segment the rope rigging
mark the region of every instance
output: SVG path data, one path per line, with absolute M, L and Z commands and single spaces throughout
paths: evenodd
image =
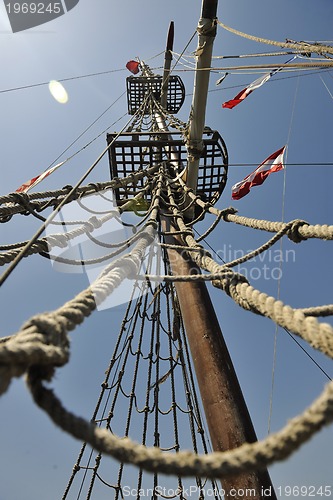
M 174 307 L 174 292 L 171 285 L 159 285 L 153 295 L 149 293 L 149 282 L 142 282 L 139 298 L 130 300 L 121 328 L 94 413 L 93 419 L 99 427 L 111 428 L 115 433 L 119 426 L 126 428 L 118 432 L 128 437 L 134 426 L 142 430 L 141 441 L 144 446 L 149 442 L 149 428 L 153 428 L 159 447 L 165 451 L 179 450 L 186 436 L 184 429 L 189 428 L 188 436 L 195 451 L 207 453 L 207 440 L 198 403 L 194 381 L 184 329 L 181 323 L 176 333 L 171 320 L 171 312 Z M 78 481 L 81 472 L 80 492 L 88 481 L 90 474 L 90 484 L 84 488 L 89 490 L 86 498 L 90 498 L 90 493 L 95 482 L 101 481 L 115 491 L 115 499 L 123 494 L 123 485 L 132 485 L 139 492 L 145 481 L 145 472 L 141 470 L 135 480 L 129 478 L 127 466 L 122 462 L 115 470 L 113 483 L 107 470 L 103 470 L 103 455 L 88 451 L 86 442 L 79 455 L 63 497 L 66 499 L 74 480 Z M 121 422 L 116 421 L 117 408 L 125 405 L 127 401 L 127 417 Z M 178 477 L 174 489 L 176 493 L 173 497 L 181 497 L 184 487 L 182 478 Z M 184 378 L 185 394 L 181 397 L 176 384 L 176 377 Z M 159 426 L 167 426 L 174 431 L 169 433 L 168 442 L 160 435 Z M 124 371 L 133 372 L 131 387 L 125 390 Z M 154 473 L 154 489 L 163 484 L 163 480 Z M 197 477 L 196 483 L 200 491 L 206 482 Z M 166 313 L 163 317 L 158 313 L 162 306 Z M 160 378 L 160 372 L 167 369 L 167 374 Z M 218 491 L 217 485 L 214 481 L 211 486 Z M 141 390 L 145 380 L 146 391 Z M 221 497 L 216 493 L 215 498 Z M 104 479 L 107 473 L 108 480 Z
M 15 258 L 0 278 L 0 286 L 3 284 L 11 273 L 16 267 L 42 233 L 51 221 L 52 222 L 55 217 L 60 210 L 67 202 L 89 175 L 95 168 L 99 163 L 104 156 L 109 150 L 113 142 L 110 143 L 102 152 L 76 184 L 68 193 L 60 203 L 53 211 L 35 234 L 21 251 Z M 131 117 L 123 128 L 115 137 L 113 141 L 120 135 L 122 131 L 126 129 L 133 119 L 133 117 Z M 134 117 L 139 114 L 141 108 L 135 113 Z M 145 100 L 142 104 L 143 109 L 145 105 Z
M 319 317 L 333 315 L 333 304 L 309 307 L 292 307 L 252 286 L 247 277 L 233 268 L 264 253 L 286 235 L 292 243 L 305 245 L 309 239 L 333 240 L 333 225 L 312 224 L 300 219 L 279 222 L 239 216 L 233 207 L 217 209 L 214 205 L 221 195 L 227 180 L 228 156 L 223 139 L 209 127 L 205 127 L 205 140 L 200 144 L 189 138 L 190 120 L 186 123 L 175 117 L 169 108 L 179 98 L 177 84 L 166 109 L 160 104 L 160 89 L 148 67 L 141 62 L 144 72 L 145 98 L 118 135 L 108 135 L 108 145 L 75 186 L 42 193 L 12 193 L 0 197 L 0 222 L 8 222 L 15 215 L 30 215 L 44 222 L 30 240 L 0 246 L 0 265 L 9 264 L 0 281 L 1 286 L 24 257 L 37 254 L 67 266 L 93 267 L 100 264 L 98 277 L 83 291 L 53 311 L 35 315 L 26 322 L 18 332 L 0 340 L 0 394 L 6 393 L 13 377 L 26 376 L 28 387 L 34 400 L 60 428 L 84 442 L 62 498 L 67 499 L 71 488 L 80 480 L 78 497 L 91 498 L 95 487 L 100 484 L 113 491 L 115 498 L 123 498 L 128 484 L 138 493 L 146 483 L 148 472 L 153 473 L 153 497 L 185 499 L 186 477 L 192 477 L 201 499 L 206 484 L 210 484 L 216 500 L 221 498 L 216 480 L 245 472 L 258 470 L 289 456 L 325 426 L 333 422 L 333 386 L 331 381 L 321 394 L 304 413 L 288 422 L 283 429 L 259 441 L 246 443 L 229 451 L 213 452 L 199 398 L 177 290 L 176 283 L 207 281 L 244 310 L 266 318 L 307 342 L 311 347 L 333 359 L 333 326 L 319 321 Z M 114 347 L 91 421 L 75 416 L 47 385 L 52 381 L 56 370 L 68 363 L 70 355 L 69 332 L 77 328 L 128 280 L 134 286 L 117 337 L 114 324 L 109 325 Z M 238 258 L 217 262 L 203 244 L 208 236 L 225 223 L 273 233 L 265 243 Z M 81 185 L 107 152 L 109 156 L 112 180 L 108 182 Z M 178 251 L 197 266 L 201 273 L 175 274 L 168 252 L 171 248 Z M 190 156 L 200 163 L 197 190 L 188 186 L 188 170 L 184 151 L 187 147 Z M 77 246 L 82 249 L 87 241 L 94 247 L 94 257 L 69 258 L 66 251 Z M 175 475 L 174 496 L 159 492 L 162 473 Z M 75 204 L 86 218 L 70 220 L 60 211 Z M 292 44 L 281 44 L 296 50 L 316 48 L 318 54 L 330 53 L 327 46 Z M 212 214 L 215 219 L 199 237 L 194 225 Z M 117 239 L 110 224 L 114 222 L 129 229 Z M 62 232 L 40 236 L 51 225 L 60 226 Z M 108 457 L 112 457 L 113 475 L 109 473 Z M 136 218 L 126 222 L 126 215 L 130 210 Z M 134 109 L 137 89 L 132 81 Z M 167 437 L 161 433 L 164 427 L 172 430 Z M 46 218 L 38 214 L 48 210 L 52 212 Z M 88 204 L 92 197 L 98 200 L 96 206 Z M 165 228 L 162 221 L 167 221 L 172 231 Z M 137 467 L 137 477 L 131 471 L 133 465 Z M 171 244 L 166 237 L 177 235 Z M 59 255 L 51 251 L 61 248 Z M 135 430 L 141 429 L 138 440 Z
M 45 366 L 44 370 L 49 373 L 47 366 L 60 366 L 68 360 L 68 346 L 66 330 L 74 328 L 75 324 L 81 323 L 83 317 L 89 315 L 96 307 L 95 299 L 98 304 L 106 296 L 100 285 L 105 282 L 108 294 L 115 287 L 117 282 L 139 267 L 146 247 L 151 238 L 150 228 L 155 228 L 159 210 L 172 212 L 179 231 L 184 235 L 183 240 L 186 248 L 197 251 L 190 254 L 202 269 L 211 272 L 215 275 L 214 285 L 222 289 L 242 307 L 267 316 L 306 340 L 315 348 L 320 350 L 329 356 L 333 357 L 332 329 L 329 325 L 316 323 L 315 316 L 306 316 L 301 310 L 295 311 L 254 290 L 247 282 L 235 273 L 230 271 L 230 265 L 235 265 L 235 261 L 219 267 L 191 235 L 175 200 L 177 190 L 166 178 L 165 165 L 161 165 L 155 200 L 147 228 L 128 256 L 122 257 L 107 267 L 95 285 L 59 310 L 47 316 L 33 319 L 15 337 L 10 337 L 1 344 L 0 357 L 2 365 L 6 367 L 2 372 L 2 393 L 6 390 L 12 376 L 18 376 L 28 369 L 30 387 L 38 404 L 45 408 L 58 423 L 65 429 L 74 424 L 77 429 L 78 420 L 67 413 L 42 385 L 38 375 L 29 367 L 32 361 L 40 366 Z M 265 447 L 270 450 L 269 454 L 262 454 L 261 443 L 245 446 L 244 459 L 241 451 L 229 452 L 223 456 L 223 466 L 218 458 L 208 472 L 204 457 L 196 460 L 197 464 L 194 469 L 181 453 L 177 454 L 179 460 L 159 458 L 154 463 L 160 462 L 162 471 L 175 471 L 182 476 L 193 473 L 210 477 L 221 477 L 225 474 L 243 470 L 244 466 L 252 468 L 258 466 L 258 456 L 266 464 L 273 458 L 285 456 L 291 452 L 288 444 L 293 425 L 289 424 L 278 436 L 271 436 L 265 440 Z M 298 418 L 296 428 L 303 429 L 296 441 L 300 443 L 319 427 L 310 425 L 309 415 L 314 411 L 321 413 L 315 418 L 326 423 L 332 420 L 333 416 L 329 412 L 330 390 L 328 387 L 323 395 L 303 417 Z M 127 441 L 122 439 L 116 446 L 117 451 L 112 451 L 107 444 L 109 441 L 102 431 L 84 426 L 80 422 L 81 431 L 75 431 L 75 435 L 79 435 L 99 451 L 114 454 L 124 460 L 128 460 L 125 450 Z M 279 225 L 280 229 L 273 239 L 276 241 L 296 224 L 292 223 Z M 275 443 L 282 437 L 286 444 L 283 452 L 277 452 Z M 151 470 L 150 460 L 137 458 L 142 467 Z M 235 463 L 228 460 L 226 457 L 238 457 L 236 469 Z M 225 220 L 239 216 L 223 213 Z M 190 192 L 199 206 L 204 203 Z M 54 333 L 46 335 L 41 332 L 52 328 Z M 136 447 L 130 444 L 131 456 L 135 453 Z M 298 231 L 307 224 L 297 222 Z M 222 271 L 223 277 L 216 279 L 216 274 Z M 217 212 L 213 207 L 209 207 L 209 211 Z M 17 346 L 15 340 L 22 337 Z M 56 337 L 61 333 L 62 341 Z M 37 343 L 29 339 L 38 338 Z M 179 180 L 178 190 L 183 183 Z M 111 437 L 114 444 L 117 438 Z M 251 456 L 251 463 L 246 457 Z M 188 277 L 177 277 L 182 280 Z M 304 432 L 304 424 L 308 430 Z M 55 414 L 53 408 L 58 408 Z M 152 470 L 157 470 L 155 464 Z M 272 442 L 271 448 L 267 445 Z M 81 314 L 76 314 L 81 309 Z M 7 348 L 11 345 L 10 352 Z M 268 229 L 272 229 L 268 223 Z M 48 345 L 44 345 L 45 339 Z M 55 346 L 51 347 L 55 340 Z M 29 345 L 30 349 L 25 348 Z
M 333 47 L 325 45 L 319 44 L 313 44 L 302 42 L 295 43 L 291 41 L 282 42 L 270 40 L 262 38 L 247 34 L 233 28 L 229 27 L 223 23 L 217 20 L 217 24 L 226 30 L 231 32 L 239 36 L 261 43 L 278 46 L 284 48 L 288 48 L 298 50 L 304 50 L 304 52 L 312 52 L 318 54 L 333 54 Z

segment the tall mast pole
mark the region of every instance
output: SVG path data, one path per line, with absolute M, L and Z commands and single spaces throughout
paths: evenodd
M 215 451 L 226 451 L 236 448 L 246 442 L 252 443 L 258 440 L 238 380 L 231 358 L 229 353 L 212 303 L 205 282 L 174 282 L 187 337 L 189 344 L 213 449 Z M 267 470 L 262 470 L 226 478 L 221 482 L 227 498 L 231 497 L 240 500 L 247 498 L 259 500 L 264 499 L 277 499 Z M 173 275 L 179 275 L 200 274 L 200 270 L 194 262 L 182 252 L 167 247 L 169 260 Z M 176 229 L 166 220 L 162 220 L 162 227 L 164 231 L 171 232 Z M 172 244 L 183 244 L 177 237 L 167 236 L 166 242 Z M 249 497 L 243 496 L 247 489 Z
M 258 440 L 225 342 L 205 282 L 196 282 L 176 282 L 175 286 L 183 320 L 192 356 L 212 444 L 214 451 L 226 451 L 237 447 L 246 442 L 252 443 Z M 192 104 L 188 144 L 189 152 L 187 186 L 196 189 L 200 155 L 203 147 L 202 137 L 204 128 L 207 96 L 209 80 L 209 70 L 205 71 L 196 71 L 195 86 Z M 223 487 L 226 499 L 230 497 L 240 500 L 247 498 L 259 500 L 270 498 L 274 500 L 276 496 L 267 470 L 262 470 L 231 477 L 223 480 Z M 213 43 L 216 31 L 217 0 L 203 0 L 201 17 L 198 24 L 199 40 L 197 69 L 210 67 Z M 187 254 L 172 248 L 166 248 L 173 275 L 200 274 L 200 270 Z M 166 110 L 167 103 L 167 84 L 170 71 L 173 34 L 173 24 L 172 33 L 168 35 L 161 99 L 161 103 Z M 162 218 L 162 227 L 165 232 L 171 233 L 176 230 L 168 218 Z M 178 236 L 166 236 L 166 243 L 181 244 Z M 159 127 L 165 130 L 162 116 Z
M 199 20 L 197 29 L 198 35 L 198 46 L 196 52 L 196 65 L 193 96 L 190 115 L 188 138 L 187 137 L 188 157 L 188 168 L 186 182 L 187 186 L 195 191 L 197 186 L 197 182 L 200 157 L 203 149 L 203 143 L 202 138 L 205 125 L 206 108 L 210 73 L 209 69 L 211 66 L 213 45 L 216 34 L 216 21 L 218 0 L 202 0 L 202 5 L 201 16 Z

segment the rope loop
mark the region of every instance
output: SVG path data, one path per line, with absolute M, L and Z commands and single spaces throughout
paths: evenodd
M 159 227 L 159 222 L 158 224 L 157 220 L 153 219 L 151 220 L 149 220 L 145 225 L 146 228 L 151 227 L 155 230 L 158 231 Z
M 66 199 L 66 203 L 69 203 L 76 200 L 80 195 L 80 191 L 76 190 L 72 190 L 74 189 L 72 185 L 68 184 L 69 185 L 65 185 L 62 189 L 64 192 L 65 197 Z M 88 185 L 84 187 L 84 191 L 87 190 Z M 72 193 L 69 197 L 69 195 L 71 192 L 72 191 L 74 191 Z
M 63 193 L 66 194 L 70 193 L 73 188 L 73 186 L 69 184 L 67 185 L 66 185 L 61 189 L 65 192 Z
M 33 209 L 34 211 L 37 207 L 38 209 L 38 204 L 30 202 L 30 200 L 28 194 L 23 192 L 21 193 L 17 193 L 15 192 L 11 194 L 16 203 L 20 205 L 26 209 L 27 210 L 23 212 L 23 215 L 28 215 L 30 214 Z
M 50 345 L 64 349 L 69 349 L 69 340 L 67 335 L 67 331 L 65 321 L 61 321 L 61 318 L 51 313 L 45 313 L 33 317 L 29 320 L 23 325 L 22 330 L 26 330 L 32 328 L 39 334 L 43 336 L 45 345 Z
M 212 254 L 203 246 L 199 244 L 195 245 L 195 247 L 196 249 L 197 247 L 199 254 L 203 257 L 207 257 L 212 258 Z M 188 248 L 191 249 L 192 247 Z
M 102 221 L 95 216 L 93 216 L 87 220 L 84 225 L 89 233 L 99 228 L 103 225 Z
M 209 19 L 205 19 L 201 18 L 199 25 L 197 28 L 197 32 L 199 36 L 204 36 L 214 38 L 216 35 L 217 22 L 217 18 Z
M 69 238 L 68 237 L 68 233 L 56 233 L 58 234 L 49 235 L 43 240 L 46 244 L 46 251 L 48 251 L 50 246 L 52 249 L 55 245 L 61 248 L 66 248 L 68 245 Z
M 10 221 L 12 217 L 12 215 L 7 215 L 9 216 L 4 216 L 0 217 L 0 223 L 5 223 Z
M 290 227 L 287 233 L 289 239 L 295 243 L 299 243 L 304 240 L 307 240 L 307 238 L 303 236 L 299 233 L 299 228 L 304 225 L 308 225 L 309 227 L 309 222 L 299 219 L 297 219 L 290 222 Z
M 128 279 L 135 279 L 137 278 L 138 270 L 140 263 L 140 259 L 137 255 L 130 253 L 123 257 L 123 262 L 122 262 L 129 270 L 129 272 L 127 276 Z
M 13 192 L 11 195 L 15 202 L 19 204 L 25 204 L 29 202 L 29 195 L 28 197 L 27 193 L 21 192 Z
M 193 161 L 200 160 L 201 157 L 203 152 L 204 146 L 202 141 L 195 141 L 191 140 L 187 145 L 188 153 L 190 161 Z
M 222 218 L 225 222 L 229 222 L 227 218 L 228 215 L 234 215 L 238 213 L 238 210 L 231 206 L 220 211 L 221 215 L 222 213 Z
M 91 187 L 92 188 L 97 192 L 103 191 L 104 187 L 101 183 L 89 183 L 87 187 Z M 117 179 L 118 181 L 118 178 L 113 178 L 113 180 Z
M 245 276 L 230 269 L 225 268 L 220 271 L 224 276 L 216 280 L 211 281 L 214 287 L 221 288 L 226 292 L 228 296 L 231 296 L 230 288 L 235 287 L 239 284 L 245 283 L 249 285 L 249 281 Z

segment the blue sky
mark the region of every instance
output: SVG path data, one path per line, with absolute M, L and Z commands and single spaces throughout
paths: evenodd
M 175 21 L 175 51 L 180 53 L 194 33 L 200 13 L 200 2 L 191 0 L 161 2 L 124 0 L 118 7 L 106 0 L 95 2 L 82 1 L 67 14 L 48 24 L 16 34 L 11 33 L 4 6 L 0 5 L 1 116 L 1 194 L 13 191 L 25 181 L 43 171 L 125 90 L 126 62 L 138 56 L 159 72 L 163 62 L 163 52 L 170 19 Z M 332 126 L 333 88 L 332 72 L 311 73 L 280 73 L 233 110 L 222 109 L 220 104 L 234 96 L 259 73 L 232 72 L 219 88 L 214 85 L 220 75 L 211 74 L 206 123 L 222 135 L 228 147 L 230 164 L 228 184 L 217 206 L 222 208 L 232 204 L 242 215 L 271 220 L 281 220 L 285 180 L 284 219 L 302 218 L 313 224 L 329 224 L 332 216 L 332 166 L 306 165 L 310 163 L 333 162 Z M 0 400 L 2 426 L 0 431 L 1 449 L 0 454 L 1 500 L 34 500 L 38 498 L 56 499 L 61 497 L 80 448 L 80 443 L 56 428 L 33 403 L 23 380 L 14 381 Z M 212 295 L 225 337 L 259 438 L 266 437 L 271 391 L 275 326 L 270 322 L 242 310 L 220 292 L 212 289 Z M 332 39 L 333 4 L 328 0 L 279 1 L 259 0 L 254 3 L 243 0 L 228 2 L 220 0 L 217 15 L 222 22 L 247 33 L 282 41 L 286 39 L 316 41 Z M 97 312 L 80 330 L 71 333 L 71 363 L 57 372 L 53 385 L 66 406 L 87 419 L 91 416 L 112 348 L 109 327 L 121 318 L 119 310 Z M 24 260 L 1 289 L 1 337 L 16 332 L 25 320 L 35 313 L 56 308 L 90 283 L 86 276 L 56 272 L 47 260 L 34 256 Z M 285 239 L 282 248 L 281 300 L 295 308 L 331 303 L 332 242 L 312 240 L 296 245 Z M 327 379 L 299 348 L 283 331 L 278 331 L 271 431 L 276 431 L 284 426 L 287 420 L 303 411 L 322 391 Z M 327 428 L 287 461 L 273 466 L 270 470 L 274 486 L 332 486 L 332 428 Z M 229 189 L 268 156 L 288 142 L 287 173 L 274 174 L 242 200 L 232 202 Z M 271 235 L 224 223 L 208 239 L 209 244 L 223 257 L 256 248 Z M 43 182 L 41 190 L 72 184 L 83 174 L 106 145 L 104 133 L 92 145 Z M 218 28 L 213 55 L 233 55 L 273 51 L 272 47 L 245 40 Z M 252 285 L 276 297 L 278 283 L 276 279 L 277 253 L 270 252 L 264 262 L 255 261 Z M 124 96 L 61 159 L 69 157 L 126 113 L 127 104 Z M 16 216 L 11 223 L 1 225 L 1 244 L 29 239 L 38 226 L 38 221 Z M 69 80 L 64 83 L 70 101 L 62 106 L 51 97 L 47 84 L 10 92 L 14 88 L 112 70 L 104 75 Z M 190 110 L 193 73 L 180 64 L 177 72 L 184 80 L 188 95 L 178 118 L 186 121 Z M 214 66 L 266 63 L 268 58 L 214 60 Z M 330 360 L 302 344 L 332 378 L 333 370 Z M 108 163 L 105 157 L 90 180 L 108 180 Z M 119 130 L 126 122 L 126 116 L 110 130 Z M 212 219 L 208 219 L 197 228 L 202 233 Z M 197 42 L 195 37 L 186 53 L 195 51 Z M 263 264 L 268 265 L 269 279 L 263 278 Z M 273 62 L 284 62 L 287 57 L 275 57 Z

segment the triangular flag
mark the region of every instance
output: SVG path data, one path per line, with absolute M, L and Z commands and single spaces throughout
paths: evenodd
M 248 95 L 268 81 L 271 78 L 272 74 L 268 73 L 253 82 L 234 97 L 234 99 L 228 101 L 223 103 L 222 106 L 224 108 L 232 109 L 245 99 Z
M 268 73 L 257 79 L 240 92 L 232 99 L 223 103 L 222 106 L 224 108 L 232 109 L 245 99 L 249 95 L 256 89 L 260 87 L 270 79 L 274 75 L 278 72 L 284 68 L 280 67 Z M 297 55 L 288 60 L 285 64 L 289 63 L 297 57 Z
M 285 146 L 280 149 L 272 154 L 261 163 L 252 173 L 247 176 L 241 181 L 235 184 L 232 188 L 232 199 L 236 200 L 240 199 L 249 193 L 250 189 L 254 186 L 261 185 L 270 174 L 284 169 L 284 152 L 287 146 Z
M 15 192 L 21 193 L 25 193 L 38 184 L 44 179 L 52 173 L 66 162 L 68 160 L 66 160 L 62 162 L 46 170 L 46 171 L 39 175 L 31 179 L 25 183 L 20 186 Z

